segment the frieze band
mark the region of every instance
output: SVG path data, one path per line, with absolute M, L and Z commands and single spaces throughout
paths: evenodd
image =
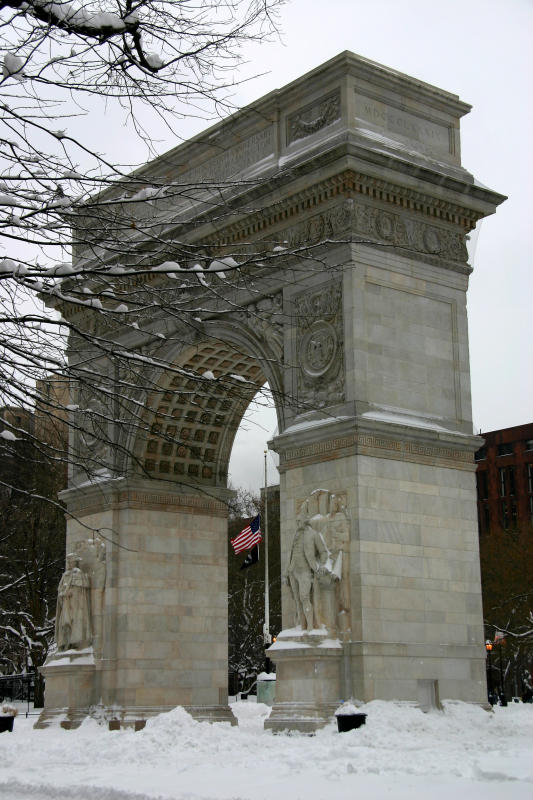
M 412 255 L 421 258 L 431 256 L 454 262 L 466 263 L 468 256 L 463 236 L 459 233 L 428 225 L 405 215 L 389 212 L 349 199 L 341 204 L 325 211 L 292 227 L 288 232 L 288 240 L 291 247 L 312 243 L 333 237 L 343 233 L 360 235 L 378 243 L 382 242 L 409 249 Z
M 226 517 L 228 512 L 227 505 L 217 498 L 187 494 L 161 493 L 154 493 L 145 490 L 123 489 L 116 494 L 104 492 L 95 497 L 84 495 L 66 500 L 68 513 L 81 516 L 112 508 L 135 508 L 179 511 L 192 514 L 206 514 L 213 516 Z
M 444 466 L 449 466 L 451 462 L 455 468 L 471 470 L 475 469 L 472 453 L 468 450 L 424 445 L 414 442 L 391 439 L 364 434 L 355 433 L 347 436 L 315 443 L 292 449 L 280 453 L 280 467 L 284 469 L 294 466 L 293 462 L 318 460 L 325 454 L 337 453 L 334 457 L 340 458 L 347 456 L 346 449 L 351 448 L 359 454 L 372 455 L 372 451 L 382 452 L 387 451 L 390 457 L 397 459 L 413 461 L 429 459 L 445 462 Z

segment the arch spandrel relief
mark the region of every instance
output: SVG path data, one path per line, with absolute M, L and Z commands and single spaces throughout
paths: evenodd
M 342 301 L 342 284 L 340 280 L 298 296 L 294 300 L 297 320 L 296 344 L 297 352 L 297 362 L 299 366 L 297 388 L 299 413 L 312 409 L 335 405 L 344 402 L 345 396 L 344 339 Z
M 109 408 L 105 401 L 105 393 L 99 398 L 91 394 L 85 387 L 76 389 L 71 385 L 71 392 L 78 401 L 71 406 L 73 421 L 73 473 L 78 478 L 88 474 L 92 476 L 109 472 L 111 451 L 110 416 Z
M 237 318 L 246 325 L 249 330 L 262 341 L 272 353 L 275 358 L 279 359 L 283 358 L 283 292 L 278 293 L 268 296 L 248 305 L 245 310 L 237 312 Z

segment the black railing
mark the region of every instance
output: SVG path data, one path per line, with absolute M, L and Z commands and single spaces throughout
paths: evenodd
M 5 701 L 10 701 L 27 702 L 28 704 L 34 700 L 35 682 L 35 673 L 26 673 L 6 676 L 0 676 L 0 702 Z

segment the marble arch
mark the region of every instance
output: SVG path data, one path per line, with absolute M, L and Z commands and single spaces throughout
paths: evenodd
M 46 703 L 39 725 L 59 717 L 65 726 L 76 725 L 98 703 L 113 723 L 142 725 L 146 717 L 180 704 L 200 719 L 233 720 L 227 701 L 227 581 L 226 478 L 231 443 L 242 413 L 257 388 L 268 379 L 276 398 L 280 431 L 271 444 L 280 453 L 282 564 L 289 581 L 283 592 L 283 632 L 270 653 L 278 668 L 276 703 L 268 725 L 274 729 L 314 730 L 328 719 L 340 699 L 397 699 L 435 706 L 440 697 L 483 703 L 486 696 L 473 456 L 480 442 L 472 433 L 466 309 L 469 267 L 465 239 L 478 220 L 494 212 L 504 197 L 478 184 L 460 162 L 460 119 L 471 107 L 452 94 L 349 53 L 342 54 L 145 167 L 146 183 L 166 176 L 187 182 L 231 180 L 246 200 L 224 219 L 214 221 L 197 206 L 159 201 L 153 206 L 166 230 L 225 253 L 254 244 L 287 256 L 254 269 L 254 284 L 223 300 L 203 310 L 193 325 L 147 305 L 138 332 L 119 327 L 107 335 L 139 353 L 138 373 L 151 374 L 151 390 L 131 398 L 112 414 L 109 435 L 116 447 L 106 449 L 98 437 L 104 399 L 81 388 L 79 399 L 99 481 L 88 481 L 81 460 L 63 497 L 70 513 L 67 552 L 75 552 L 91 586 L 92 645 L 54 654 L 45 665 Z M 87 311 L 70 307 L 62 312 L 90 330 L 97 324 Z M 88 539 L 79 521 L 91 528 L 113 531 L 112 540 Z M 166 286 L 161 271 L 139 283 L 140 297 L 149 283 Z M 109 364 L 88 352 L 98 370 L 112 382 Z

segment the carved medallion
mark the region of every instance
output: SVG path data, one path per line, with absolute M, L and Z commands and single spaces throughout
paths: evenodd
M 435 229 L 430 227 L 426 227 L 423 233 L 423 241 L 427 249 L 431 253 L 437 253 L 441 250 L 441 246 L 439 234 Z
M 302 411 L 334 405 L 344 401 L 344 365 L 343 342 L 342 287 L 341 281 L 335 281 L 317 290 L 300 295 L 295 300 L 297 319 L 297 356 L 299 365 L 298 380 L 298 404 Z
M 394 234 L 394 221 L 393 217 L 389 214 L 384 213 L 380 213 L 376 219 L 376 227 L 377 231 L 381 238 L 388 240 L 393 238 Z
M 311 328 L 304 336 L 301 347 L 302 361 L 302 365 L 305 372 L 311 377 L 318 377 L 326 373 L 332 364 L 336 354 L 337 348 L 337 336 L 335 330 L 330 323 L 320 320 L 312 324 Z

